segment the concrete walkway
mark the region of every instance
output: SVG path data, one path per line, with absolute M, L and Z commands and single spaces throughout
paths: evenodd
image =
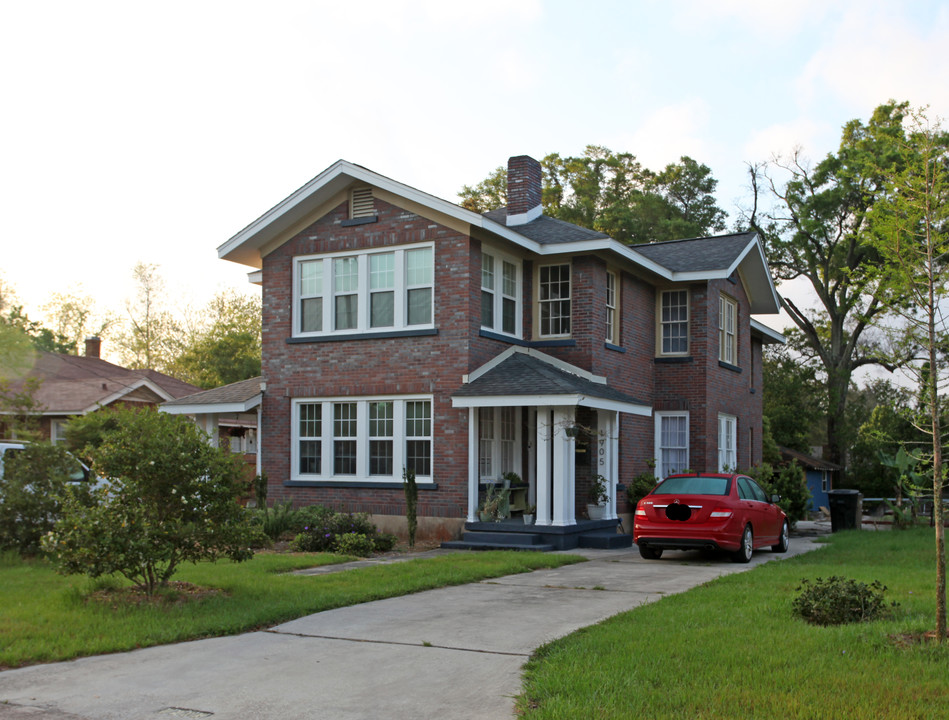
M 636 549 L 571 551 L 588 557 L 588 562 L 363 604 L 314 614 L 264 631 L 0 672 L 0 720 L 153 720 L 212 717 L 218 720 L 364 719 L 403 718 L 440 720 L 513 717 L 513 697 L 521 690 L 520 669 L 537 646 L 626 610 L 728 574 L 814 549 L 819 529 L 808 537 L 793 537 L 787 556 L 759 550 L 749 565 L 732 564 L 726 559 L 709 560 L 697 553 L 668 552 L 660 561 L 642 561 Z

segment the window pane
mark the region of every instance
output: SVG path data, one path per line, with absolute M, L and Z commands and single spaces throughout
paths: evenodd
M 570 265 L 558 265 L 556 266 L 545 266 L 540 268 L 540 289 L 539 287 L 541 335 L 566 335 L 570 333 Z
M 491 255 L 482 254 L 482 266 L 481 285 L 483 289 L 492 290 L 495 288 L 494 281 L 494 259 Z
M 406 403 L 406 428 L 405 432 L 407 437 L 426 437 L 431 435 L 431 403 L 428 401 L 411 401 Z
M 406 467 L 413 470 L 417 476 L 431 476 L 431 442 L 428 440 L 410 440 L 406 442 Z
M 516 297 L 517 293 L 517 269 L 516 265 L 505 261 L 502 266 L 503 284 L 502 292 L 505 296 L 512 297 Z
M 334 286 L 335 292 L 355 292 L 358 288 L 358 265 L 357 258 L 352 257 L 334 259 L 334 271 L 335 277 Z
M 494 293 L 482 291 L 481 298 L 481 327 L 494 328 Z
M 371 437 L 392 437 L 393 433 L 393 404 L 390 400 L 383 402 L 373 402 L 369 404 L 369 433 Z
M 408 286 L 416 285 L 431 284 L 433 280 L 433 275 L 432 252 L 431 248 L 424 248 L 406 251 L 405 255 L 406 263 L 406 279 Z
M 299 267 L 300 271 L 300 292 L 301 296 L 308 297 L 322 294 L 322 278 L 323 260 L 309 261 L 301 262 Z
M 301 332 L 322 332 L 322 323 L 323 301 L 321 297 L 305 298 L 301 301 Z
M 299 473 L 304 474 L 321 474 L 321 441 L 304 440 L 299 443 Z
M 317 403 L 307 403 L 299 405 L 299 436 L 309 438 L 320 437 L 322 433 L 321 426 L 321 414 L 322 406 Z
M 334 443 L 334 474 L 341 475 L 354 475 L 356 472 L 356 440 L 348 440 L 344 441 L 336 440 Z
M 371 327 L 390 327 L 394 325 L 394 292 L 390 291 L 386 292 L 372 292 L 370 299 L 370 319 Z
M 336 305 L 336 329 L 340 330 L 349 329 L 355 329 L 357 325 L 358 295 L 344 295 L 335 297 Z
M 370 290 L 385 290 L 394 288 L 394 253 L 370 255 Z
M 428 324 L 432 322 L 432 301 L 431 303 L 432 291 L 430 287 L 421 289 L 409 290 L 407 295 L 408 305 L 408 314 L 407 325 Z
M 502 331 L 508 333 L 516 333 L 516 304 L 515 300 L 505 297 L 502 301 Z
M 391 476 L 393 473 L 393 440 L 371 440 L 369 444 L 370 451 L 369 464 L 369 469 L 370 475 L 382 475 Z

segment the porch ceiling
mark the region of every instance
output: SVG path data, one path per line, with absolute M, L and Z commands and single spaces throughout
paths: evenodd
M 452 395 L 452 405 L 456 407 L 540 406 L 581 406 L 648 416 L 652 414 L 652 406 L 609 386 L 604 379 L 540 353 L 512 348 L 471 375 L 468 382 Z

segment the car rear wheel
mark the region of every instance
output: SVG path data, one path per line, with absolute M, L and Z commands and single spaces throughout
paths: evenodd
M 648 546 L 640 544 L 638 546 L 641 557 L 650 560 L 656 560 L 661 558 L 662 553 L 662 549 L 652 548 Z
M 742 535 L 740 547 L 737 551 L 732 554 L 732 561 L 738 563 L 746 563 L 750 562 L 753 552 L 753 534 L 751 526 L 747 525 L 744 530 Z
M 778 543 L 771 546 L 771 550 L 776 553 L 786 553 L 789 547 L 789 524 L 786 519 L 783 524 Z

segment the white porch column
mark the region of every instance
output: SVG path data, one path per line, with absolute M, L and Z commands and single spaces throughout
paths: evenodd
M 610 498 L 605 518 L 610 519 L 617 519 L 616 510 L 617 506 L 616 487 L 618 480 L 618 456 L 619 412 L 610 413 L 601 409 L 597 414 L 598 418 L 598 424 L 596 473 L 601 475 L 607 479 L 607 487 Z
M 555 407 L 554 412 L 554 420 L 552 428 L 553 456 L 553 526 L 567 526 L 576 524 L 575 499 L 575 439 L 567 436 L 565 428 L 575 422 L 575 411 L 573 407 Z
M 479 445 L 478 408 L 472 407 L 469 410 L 468 444 L 468 505 L 467 522 L 474 522 L 478 520 L 478 498 L 480 478 L 479 465 Z
M 195 416 L 195 424 L 208 435 L 207 442 L 214 447 L 219 447 L 220 443 L 219 436 L 218 416 L 212 412 L 207 414 L 199 414 Z
M 550 494 L 551 450 L 551 440 L 553 428 L 551 424 L 551 407 L 537 407 L 536 418 L 536 434 L 535 438 L 536 450 L 536 511 L 535 524 L 540 525 L 551 525 L 552 518 L 550 512 L 551 498 Z

